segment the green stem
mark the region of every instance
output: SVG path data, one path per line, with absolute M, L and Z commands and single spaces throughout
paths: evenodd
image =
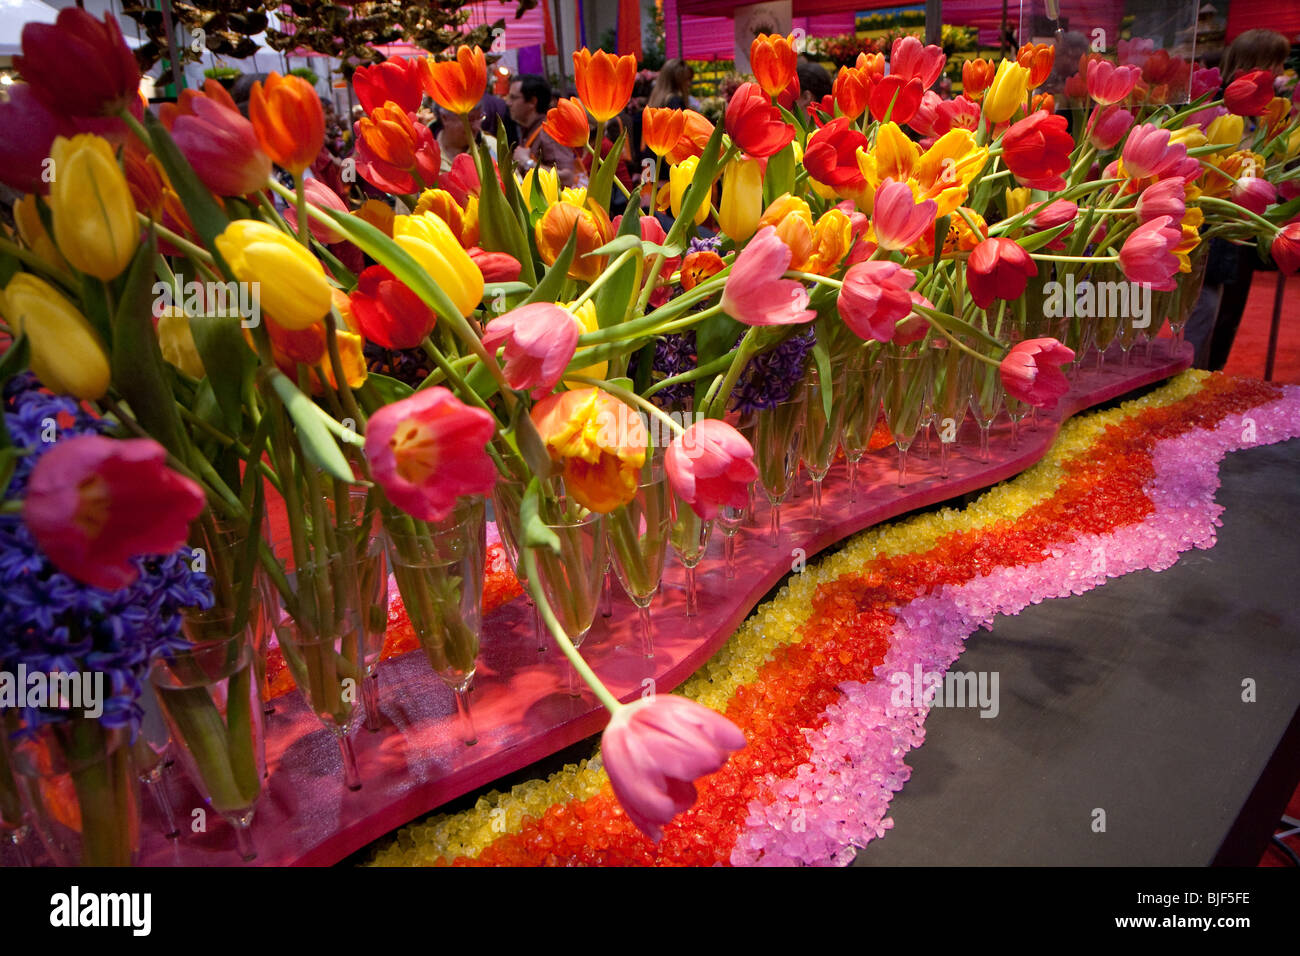
M 630 404 L 636 405 L 666 424 L 678 434 L 683 434 L 685 429 L 665 412 L 644 398 L 629 390 L 606 381 L 579 375 L 566 376 L 565 380 L 595 386 Z

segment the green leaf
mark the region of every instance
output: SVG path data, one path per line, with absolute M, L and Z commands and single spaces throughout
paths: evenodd
M 1048 230 L 1014 240 L 1028 252 L 1036 251 L 1055 239 L 1068 229 L 1072 228 L 1074 224 L 1070 222 Z
M 949 314 L 928 309 L 917 305 L 914 309 L 932 319 L 943 328 L 954 335 L 964 334 L 975 338 L 995 348 L 1000 352 L 1006 349 L 1005 344 L 977 326 Z
M 949 231 L 951 222 L 951 215 L 946 215 L 936 219 L 935 224 L 933 248 L 936 256 L 942 255 L 943 248 L 943 244 Z
M 1263 214 L 1264 218 L 1277 223 L 1284 223 L 1295 217 L 1300 211 L 1300 197 L 1272 207 Z
M 190 316 L 188 320 L 195 344 L 226 428 L 232 434 L 238 435 L 243 429 L 242 395 L 256 365 L 255 358 L 245 341 L 242 332 L 241 319 L 237 316 Z
M 590 180 L 587 195 L 593 198 L 608 213 L 614 187 L 615 174 L 626 138 L 625 128 L 620 134 L 611 151 L 602 158 Z
M 0 289 L 6 287 L 14 275 L 21 270 L 21 261 L 15 256 L 8 253 L 0 254 Z
M 556 472 L 556 466 L 550 456 L 543 439 L 521 402 L 516 405 L 513 428 L 518 449 L 525 462 L 536 476 L 547 478 Z
M 229 275 L 229 271 L 216 248 L 214 239 L 224 231 L 230 220 L 211 193 L 198 178 L 192 166 L 187 162 L 161 122 L 152 112 L 146 110 L 144 120 L 153 143 L 154 152 L 168 177 L 204 246 L 210 250 L 222 271 Z
M 308 459 L 333 478 L 349 483 L 354 482 L 355 478 L 348 463 L 322 419 L 324 412 L 286 376 L 276 368 L 264 371 L 271 384 L 294 422 L 299 443 Z
M 635 305 L 640 286 L 641 271 L 644 267 L 644 254 L 629 258 L 619 266 L 615 273 L 607 277 L 594 296 L 598 325 L 602 327 L 620 324 L 629 318 Z M 625 214 L 620 224 L 620 234 L 608 245 L 621 246 L 617 254 L 639 249 L 641 245 L 639 216 Z
M 106 285 L 103 281 L 87 274 L 82 274 L 81 310 L 109 352 L 113 351 L 112 319 Z
M 561 544 L 557 535 L 547 526 L 540 516 L 539 501 L 541 490 L 540 478 L 534 476 L 530 480 L 520 505 L 520 522 L 524 547 L 546 548 L 558 556 L 561 554 Z
M 553 264 L 549 267 L 541 280 L 527 298 L 524 304 L 530 304 L 538 302 L 553 302 L 558 301 L 576 250 L 576 230 L 569 238 Z
M 148 241 L 138 250 L 129 271 L 113 323 L 111 370 L 113 385 L 126 400 L 137 420 L 147 432 L 181 461 L 187 461 L 185 438 L 171 388 L 171 370 L 162 357 L 152 317 L 152 298 L 156 237 L 151 229 Z
M 622 231 L 629 221 L 629 217 L 625 217 L 621 225 L 620 233 L 613 239 L 600 247 L 585 254 L 585 256 L 615 256 L 631 249 L 640 247 L 642 242 L 639 232 L 633 233 Z M 632 221 L 637 222 L 633 217 Z
M 703 365 L 729 354 L 747 327 L 726 315 L 715 315 L 696 326 L 696 352 L 698 365 Z M 696 382 L 695 400 L 698 408 L 710 383 L 709 379 L 701 379 Z
M 6 446 L 0 448 L 0 492 L 8 488 L 18 461 L 22 456 L 22 452 L 16 448 L 8 446 L 7 431 L 5 437 Z
M 789 144 L 779 152 L 769 158 L 764 179 L 764 202 L 768 204 L 783 194 L 793 192 L 795 175 L 795 168 L 793 144 Z
M 722 148 L 723 126 L 719 123 L 715 128 L 701 156 L 691 183 L 683 196 L 681 212 L 669 233 L 669 239 L 680 240 L 684 231 L 693 224 L 695 215 L 703 204 L 711 197 L 713 182 L 717 170 Z
M 371 372 L 367 377 L 366 386 L 371 387 L 385 405 L 410 397 L 415 392 L 410 386 L 397 379 L 377 373 Z
M 818 374 L 820 391 L 823 404 L 824 415 L 827 421 L 832 421 L 832 367 L 829 344 L 834 330 L 829 326 L 830 318 L 820 317 L 815 321 L 816 329 L 816 336 L 813 347 L 813 354 Z
M 522 264 L 521 278 L 526 282 L 531 283 L 536 281 L 534 266 L 528 251 L 527 239 L 520 227 L 519 220 L 510 206 L 495 173 L 486 145 L 479 144 L 481 179 L 479 202 L 480 246 L 485 250 L 509 254 Z
M 30 342 L 24 334 L 20 333 L 0 357 L 0 394 L 11 378 L 27 369 L 30 361 Z M 11 443 L 4 417 L 0 413 L 0 448 L 8 449 Z M 8 485 L 8 475 L 0 483 L 0 494 Z

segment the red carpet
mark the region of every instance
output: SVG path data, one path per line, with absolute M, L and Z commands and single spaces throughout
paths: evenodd
M 1276 285 L 1279 275 L 1275 272 L 1263 271 L 1255 274 L 1247 305 L 1225 369 L 1230 374 L 1263 378 Z M 1300 384 L 1300 276 L 1291 276 L 1285 284 L 1277 351 L 1272 380 L 1279 383 Z

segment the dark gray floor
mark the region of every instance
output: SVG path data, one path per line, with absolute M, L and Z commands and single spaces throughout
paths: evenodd
M 1045 602 L 973 635 L 955 670 L 999 672 L 1000 714 L 981 720 L 976 709 L 931 710 L 925 745 L 907 756 L 913 776 L 890 806 L 895 828 L 859 853 L 856 865 L 1199 865 L 1247 861 L 1300 774 L 1300 490 L 1300 440 L 1229 454 L 1222 464 L 1218 501 L 1226 508 L 1215 548 L 1184 553 L 1172 569 L 1126 575 L 1083 595 Z M 1245 678 L 1255 680 L 1256 702 L 1242 702 Z M 1105 832 L 1093 832 L 1097 809 L 1105 812 Z

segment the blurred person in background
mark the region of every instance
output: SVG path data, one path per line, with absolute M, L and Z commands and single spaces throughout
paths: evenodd
M 497 154 L 498 144 L 496 138 L 482 131 L 483 114 L 481 103 L 471 111 L 469 118 L 470 122 L 468 131 L 464 118 L 440 106 L 436 107 L 436 125 L 430 128 L 434 131 L 441 155 L 441 167 L 443 173 L 449 171 L 455 158 L 470 149 L 471 143 L 483 143 L 495 161 Z
M 542 128 L 546 115 L 552 104 L 552 92 L 549 83 L 541 76 L 525 73 L 512 81 L 507 101 L 511 117 L 519 127 L 519 143 L 514 152 L 514 160 L 523 172 L 537 166 L 556 169 L 561 185 L 566 187 L 576 185 L 577 169 L 573 150 L 555 141 Z

